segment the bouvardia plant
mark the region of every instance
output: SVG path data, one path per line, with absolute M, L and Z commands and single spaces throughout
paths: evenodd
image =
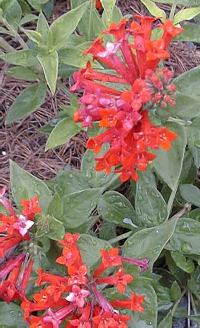
M 6 120 L 7 125 L 22 119 L 34 111 L 44 102 L 47 93 L 54 94 L 61 89 L 66 95 L 69 105 L 62 105 L 57 118 L 42 128 L 49 133 L 45 150 L 64 144 L 74 135 L 83 130 L 88 134 L 87 150 L 83 156 L 80 171 L 68 166 L 51 181 L 42 181 L 24 170 L 14 162 L 10 162 L 11 195 L 4 186 L 0 191 L 0 327 L 63 328 L 118 328 L 171 328 L 176 318 L 186 318 L 188 323 L 200 323 L 200 291 L 199 287 L 200 259 L 200 192 L 199 188 L 200 144 L 200 95 L 199 91 L 200 67 L 195 68 L 174 78 L 173 70 L 169 65 L 170 43 L 180 40 L 199 42 L 199 36 L 192 31 L 200 29 L 197 21 L 181 27 L 180 22 L 194 18 L 199 12 L 198 4 L 183 0 L 177 1 L 178 11 L 172 0 L 160 1 L 171 5 L 170 17 L 153 1 L 141 1 L 154 17 L 122 15 L 114 0 L 93 1 L 71 0 L 71 10 L 53 21 L 49 18 L 53 10 L 53 1 L 39 0 L 4 1 L 0 2 L 1 14 L 1 34 L 6 35 L 18 44 L 20 50 L 15 50 L 7 38 L 0 37 L 1 59 L 9 64 L 7 74 L 29 82 L 28 87 L 16 98 L 9 111 Z M 182 299 L 188 304 L 182 307 Z

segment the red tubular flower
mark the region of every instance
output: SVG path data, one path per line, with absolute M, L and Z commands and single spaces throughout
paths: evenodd
M 5 188 L 3 188 L 0 193 L 1 202 L 9 214 L 9 216 L 0 214 L 0 264 L 0 299 L 2 299 L 9 303 L 10 301 L 24 298 L 26 289 L 29 282 L 33 264 L 33 260 L 28 252 L 23 252 L 21 248 L 22 246 L 22 242 L 30 240 L 29 230 L 33 224 L 34 215 L 40 211 L 39 207 L 34 207 L 33 204 L 37 201 L 37 197 L 25 202 L 29 209 L 26 216 L 26 211 L 23 210 L 23 215 L 17 215 L 14 210 L 10 201 L 5 196 Z M 19 252 L 19 247 L 20 249 L 20 255 Z M 27 204 L 32 204 L 31 206 Z
M 136 20 L 130 24 L 125 18 L 118 24 L 113 23 L 104 33 L 113 37 L 114 41 L 105 43 L 103 38 L 97 38 L 85 53 L 92 55 L 93 59 L 104 65 L 110 72 L 106 73 L 93 68 L 91 63 L 87 64 L 86 68 L 74 73 L 75 84 L 71 87 L 71 91 L 83 90 L 83 95 L 80 100 L 81 106 L 74 116 L 75 122 L 82 122 L 83 127 L 92 127 L 94 122 L 98 122 L 100 127 L 105 128 L 102 133 L 88 140 L 87 147 L 96 153 L 100 152 L 103 145 L 108 144 L 109 148 L 102 157 L 96 157 L 96 171 L 103 171 L 108 175 L 115 167 L 115 172 L 119 174 L 122 182 L 130 179 L 138 180 L 138 171 L 145 171 L 156 155 L 150 151 L 161 148 L 167 151 L 176 138 L 176 134 L 166 128 L 153 125 L 150 121 L 148 116 L 149 111 L 155 109 L 158 105 L 162 108 L 175 105 L 174 93 L 176 88 L 172 81 L 173 74 L 166 68 L 157 68 L 161 60 L 169 58 L 168 46 L 174 37 L 182 32 L 181 28 L 174 27 L 171 21 L 167 20 L 158 26 L 164 31 L 159 40 L 152 40 L 153 24 L 157 19 L 143 16 L 136 16 Z
M 45 287 L 32 296 L 33 302 L 26 299 L 22 302 L 22 308 L 25 313 L 25 317 L 31 328 L 58 328 L 65 325 L 65 328 L 71 328 L 75 327 L 82 328 L 97 328 L 106 327 L 104 328 L 115 327 L 128 328 L 129 316 L 120 314 L 115 308 L 127 309 L 142 312 L 143 310 L 142 304 L 145 296 L 132 293 L 131 297 L 120 300 L 110 301 L 103 293 L 102 284 L 109 286 L 116 286 L 119 292 L 124 293 L 127 285 L 132 282 L 133 278 L 131 275 L 126 273 L 122 266 L 123 258 L 128 260 L 125 262 L 131 263 L 131 259 L 120 256 L 119 249 L 115 248 L 108 250 L 101 250 L 102 257 L 100 265 L 93 274 L 89 275 L 86 265 L 83 262 L 77 242 L 79 235 L 67 233 L 63 241 L 60 242 L 63 247 L 62 255 L 58 261 L 67 268 L 67 276 L 65 277 L 44 272 L 43 270 L 39 270 L 37 284 Z M 108 268 L 112 268 L 112 274 L 105 275 L 104 271 Z M 142 260 L 133 259 L 133 264 L 141 265 Z M 74 254 L 74 262 L 70 257 Z M 40 312 L 40 316 L 35 315 L 36 312 Z M 104 272 L 104 276 L 100 275 Z M 116 271 L 114 270 L 119 266 Z
M 103 314 L 100 314 L 93 319 L 94 325 L 95 328 L 118 328 L 116 327 L 123 328 L 127 328 L 128 326 L 128 322 L 130 319 L 130 317 L 126 315 L 119 315 L 108 312 Z
M 2 282 L 0 284 L 0 298 L 4 300 L 8 303 L 11 301 L 18 299 L 23 299 L 25 295 L 25 291 L 29 282 L 30 277 L 32 269 L 33 261 L 29 258 L 29 254 L 21 254 L 16 257 L 9 260 L 4 264 L 2 269 L 0 269 L 0 281 L 2 278 Z
M 109 250 L 101 250 L 102 259 L 102 263 L 100 265 L 94 273 L 94 277 L 97 277 L 101 275 L 107 268 L 121 265 L 122 263 L 121 256 L 119 256 L 119 249 L 117 248 L 113 248 Z
M 103 7 L 102 6 L 101 0 L 96 0 L 96 8 L 98 11 L 102 10 Z
M 35 196 L 28 200 L 21 200 L 21 204 L 23 208 L 22 213 L 22 214 L 30 220 L 33 220 L 36 214 L 41 213 L 41 209 L 39 205 L 39 201 L 38 196 Z
M 133 277 L 130 275 L 125 273 L 124 269 L 123 268 L 119 268 L 119 269 L 115 274 L 115 275 L 107 277 L 101 277 L 96 280 L 97 283 L 100 284 L 108 284 L 116 286 L 117 290 L 121 293 L 124 293 L 126 289 L 126 286 L 133 281 Z
M 115 300 L 111 302 L 112 305 L 118 308 L 131 309 L 129 310 L 140 312 L 144 312 L 144 308 L 143 308 L 142 304 L 144 300 L 144 296 L 142 295 L 138 295 L 134 293 L 133 292 L 128 300 Z
M 70 268 L 71 267 L 79 267 L 82 265 L 83 265 L 80 252 L 78 247 L 76 243 L 80 235 L 78 234 L 76 234 L 72 235 L 71 233 L 67 233 L 64 240 L 59 243 L 64 246 L 63 251 L 63 255 L 57 258 L 56 262 L 60 264 L 65 265 Z

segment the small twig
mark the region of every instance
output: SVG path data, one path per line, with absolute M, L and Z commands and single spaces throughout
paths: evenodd
M 189 317 L 191 313 L 191 303 L 190 292 L 188 289 L 188 297 L 187 312 L 188 316 L 187 323 L 187 327 L 190 328 L 191 328 L 191 321 Z
M 192 294 L 190 294 L 191 299 L 192 307 L 194 314 L 195 315 L 198 313 L 196 307 L 194 299 Z
M 173 317 L 179 304 L 181 300 L 185 294 L 187 290 L 187 287 L 186 287 L 181 294 L 180 298 L 177 300 L 173 307 L 171 311 L 172 317 Z
M 130 231 L 128 232 L 127 232 L 121 235 L 109 240 L 110 245 L 111 244 L 114 244 L 120 241 L 129 237 L 133 232 L 134 231 Z
M 169 219 L 171 220 L 172 219 L 176 219 L 181 218 L 189 209 L 190 211 L 191 205 L 190 203 L 186 203 L 182 209 Z

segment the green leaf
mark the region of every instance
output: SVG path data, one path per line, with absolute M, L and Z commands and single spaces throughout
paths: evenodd
M 27 35 L 28 39 L 32 41 L 38 45 L 39 44 L 42 42 L 42 38 L 40 33 L 36 31 L 32 30 L 22 29 L 23 32 Z
M 176 187 L 181 173 L 184 156 L 186 144 L 187 142 L 185 130 L 183 127 L 177 124 L 168 125 L 167 126 L 167 127 L 173 130 L 177 133 L 177 139 L 173 143 L 170 150 L 169 151 L 159 150 L 157 153 L 157 157 L 154 161 L 154 166 L 156 170 L 159 175 L 164 181 L 172 190 Z
M 34 81 L 38 79 L 38 74 L 37 74 L 31 69 L 27 67 L 21 67 L 15 66 L 17 67 L 12 67 L 7 70 L 6 73 L 8 75 L 16 78 L 17 79 L 29 81 Z
M 136 185 L 135 203 L 135 207 L 137 216 L 137 221 L 138 225 L 148 227 L 159 225 L 160 223 L 164 222 L 167 217 L 167 207 L 166 203 L 161 194 L 157 189 L 155 185 L 150 182 L 145 176 L 141 174 L 139 180 Z
M 84 155 L 82 160 L 81 167 L 82 174 L 85 176 L 87 180 L 89 185 L 92 187 L 103 187 L 106 189 L 109 183 L 109 186 L 112 181 L 112 180 L 116 180 L 116 175 L 113 174 L 113 173 L 106 175 L 105 173 L 101 172 L 97 172 L 95 168 L 96 163 L 95 159 L 95 155 L 93 151 L 87 150 Z
M 116 226 L 113 222 L 107 221 L 102 221 L 98 228 L 98 237 L 104 240 L 108 240 L 110 243 L 110 240 L 117 237 L 116 232 Z
M 58 219 L 62 218 L 63 214 L 63 204 L 62 199 L 58 193 L 56 192 L 53 197 L 49 204 L 49 205 L 46 212 L 47 214 L 56 218 L 57 219 Z
M 166 18 L 166 14 L 165 11 L 159 8 L 153 1 L 149 0 L 141 0 L 141 1 L 145 6 L 147 8 L 151 15 L 157 18 L 162 18 L 163 22 Z
M 67 13 L 61 16 L 53 22 L 54 23 L 50 26 L 51 42 L 53 46 L 57 50 L 64 47 L 67 38 L 72 34 L 86 10 L 89 2 L 87 1 L 76 8 L 71 10 Z
M 115 6 L 113 10 L 112 21 L 118 23 L 123 19 L 123 15 L 119 7 Z
M 173 319 L 172 313 L 170 310 L 168 313 L 160 323 L 159 322 L 158 328 L 172 328 L 172 317 Z
M 176 115 L 186 120 L 186 119 L 190 119 L 196 117 L 200 115 L 199 107 L 200 97 L 200 90 L 198 86 L 199 86 L 200 80 L 200 66 L 197 66 L 197 67 L 186 72 L 178 76 L 174 81 L 176 85 L 177 89 L 176 96 L 176 107 L 175 109 L 171 109 L 170 112 L 172 115 Z
M 94 1 L 90 1 L 88 9 L 84 14 L 78 25 L 78 28 L 81 34 L 82 35 L 83 35 L 85 39 L 91 41 L 98 37 L 102 30 L 106 27 L 103 22 L 98 12 L 95 7 L 95 3 Z M 73 8 L 77 7 L 80 3 L 80 1 L 81 0 L 71 0 Z M 82 0 L 81 2 L 85 2 L 85 0 Z
M 200 145 L 200 117 L 198 117 L 193 120 L 191 125 L 187 126 L 187 130 L 188 140 L 189 145 L 195 146 L 199 147 Z
M 192 260 L 190 259 L 186 259 L 186 258 L 182 253 L 178 252 L 176 252 L 172 251 L 171 254 L 172 258 L 178 267 L 184 271 L 184 272 L 188 273 L 192 273 L 194 270 L 194 264 Z
M 162 285 L 157 281 L 153 284 L 157 295 L 158 301 L 158 310 L 159 312 L 164 311 L 168 311 L 166 310 L 170 309 L 173 304 L 170 294 L 170 290 L 169 288 Z M 157 273 L 161 275 L 160 276 L 162 275 L 161 282 L 162 284 L 164 282 L 165 285 L 169 285 L 174 281 L 174 277 L 167 271 L 165 269 L 159 268 Z
M 99 198 L 98 207 L 98 212 L 102 217 L 104 219 L 111 222 L 115 223 L 115 224 L 129 228 L 136 225 L 134 223 L 136 215 L 135 211 L 133 207 L 127 198 L 118 192 L 114 191 L 107 191 Z
M 78 47 L 74 48 L 70 48 L 62 49 L 59 51 L 59 58 L 61 63 L 79 68 L 81 68 L 85 67 L 88 60 L 88 57 L 84 55 L 83 56 L 83 52 L 82 48 Z M 83 48 L 85 48 L 86 49 L 88 45 L 88 41 L 83 44 Z
M 187 126 L 187 128 L 188 144 L 191 152 L 193 156 L 194 162 L 197 168 L 199 168 L 200 164 L 200 147 L 199 149 L 200 143 L 200 118 L 198 117 L 193 120 L 191 125 Z
M 194 162 L 195 165 L 198 170 L 200 166 L 200 149 L 199 147 L 191 146 L 190 145 L 190 150 L 192 154 Z M 195 176 L 196 178 L 196 173 Z
M 191 147 L 190 149 L 186 149 L 186 150 L 183 163 L 182 170 L 180 178 L 180 183 L 184 184 L 188 183 L 192 183 L 195 181 L 196 177 L 196 166 L 195 168 L 196 162 L 195 156 L 193 153 Z M 194 161 L 193 159 L 194 157 Z
M 20 23 L 20 27 L 21 26 L 30 22 L 37 20 L 39 18 L 35 15 L 33 14 L 27 14 L 21 19 Z
M 52 216 L 50 215 L 43 215 L 41 216 L 40 216 L 36 223 L 37 227 L 36 237 L 38 238 L 45 237 L 43 236 L 50 238 L 48 239 L 56 240 L 62 240 L 65 234 L 65 229 L 63 223 Z
M 43 5 L 49 1 L 47 0 L 27 0 L 30 5 L 35 9 L 38 11 L 41 11 L 42 9 L 42 5 Z
M 5 53 L 0 55 L 0 58 L 6 62 L 13 65 L 23 66 L 28 67 L 28 66 L 32 66 L 37 62 L 35 57 L 36 55 L 35 51 L 33 50 L 17 50 L 19 51 L 14 51 L 9 53 Z
M 81 234 L 80 239 L 79 237 L 78 243 L 81 253 L 84 263 L 89 267 L 93 267 L 99 261 L 101 257 L 101 252 L 100 254 L 101 249 L 107 249 L 111 248 L 111 245 L 106 241 L 92 236 L 87 234 Z
M 16 98 L 9 111 L 6 118 L 6 124 L 10 124 L 23 118 L 24 118 L 37 109 L 42 105 L 45 99 L 46 93 L 46 87 L 44 83 L 40 82 L 41 83 L 34 84 L 29 86 Z
M 185 184 L 180 186 L 180 191 L 181 195 L 185 201 L 186 201 L 198 207 L 200 207 L 200 189 L 195 186 L 191 184 Z
M 186 278 L 186 274 L 183 270 L 178 267 L 174 261 L 171 256 L 171 252 L 165 252 L 165 257 L 166 263 L 171 275 L 181 284 L 182 284 L 182 280 L 183 282 Z
M 55 185 L 55 189 L 58 194 L 62 197 L 66 195 L 85 190 L 90 188 L 86 178 L 82 175 L 81 171 L 73 169 L 66 167 L 64 171 L 57 175 L 57 176 L 54 181 Z
M 172 285 L 171 286 L 170 291 L 171 299 L 174 301 L 176 301 L 181 298 L 181 291 L 180 287 L 177 282 L 178 281 L 174 281 Z
M 181 252 L 181 253 L 191 255 L 189 254 L 193 254 L 200 255 L 199 241 L 200 231 L 200 222 L 194 220 L 189 218 L 181 218 L 178 222 L 173 236 L 171 238 L 169 242 L 166 246 L 165 248 L 169 250 Z
M 195 220 L 200 222 L 200 208 L 197 208 L 193 210 L 188 213 L 189 217 Z
M 28 326 L 23 319 L 23 313 L 19 305 L 12 303 L 8 304 L 4 302 L 0 302 L 0 327 L 3 328 L 27 328 Z
M 46 19 L 46 18 L 42 12 L 41 12 L 38 18 L 37 26 L 37 30 L 40 34 L 42 37 L 42 41 L 47 43 L 48 42 L 49 32 L 49 25 Z
M 58 75 L 58 55 L 57 51 L 53 51 L 47 54 L 42 54 L 40 53 L 37 57 L 43 69 L 46 81 L 50 89 L 52 94 L 54 94 L 56 90 L 56 87 Z
M 174 232 L 176 226 L 177 220 L 171 220 L 158 226 L 141 230 L 135 233 L 130 237 L 128 238 L 123 247 L 123 251 L 124 255 L 129 257 L 144 258 L 148 258 L 150 262 L 150 268 L 152 268 L 153 264 L 159 256 L 162 250 L 172 236 Z
M 63 222 L 66 227 L 71 229 L 76 228 L 80 226 L 90 220 L 90 217 L 91 213 L 94 209 L 96 207 L 101 190 L 93 188 L 94 189 L 88 189 L 81 191 L 68 195 L 63 198 L 64 206 L 64 211 Z
M 17 30 L 22 16 L 22 11 L 21 7 L 18 2 L 19 1 L 14 0 L 9 3 L 11 4 L 7 6 L 5 14 L 5 17 L 8 22 L 13 28 Z
M 101 0 L 102 5 L 104 9 L 102 16 L 102 19 L 105 25 L 107 26 L 111 24 L 112 23 L 112 19 L 115 6 L 116 2 L 116 0 Z
M 181 41 L 198 42 L 199 44 L 200 40 L 200 25 L 192 23 L 189 23 L 184 25 L 184 30 L 181 34 L 176 37 L 176 40 Z
M 17 205 L 20 207 L 20 203 L 21 199 L 29 199 L 34 196 L 38 195 L 41 208 L 45 212 L 51 200 L 52 196 L 52 195 L 46 184 L 41 180 L 27 172 L 20 167 L 14 162 L 10 160 L 10 172 L 11 188 L 13 197 Z
M 73 120 L 69 118 L 65 118 L 60 121 L 59 122 L 52 131 L 49 136 L 46 145 L 45 150 L 48 150 L 55 147 L 59 146 L 68 142 L 71 137 L 72 137 L 79 132 L 80 132 L 80 127 L 76 124 L 75 124 Z
M 192 8 L 188 8 L 180 10 L 177 14 L 175 14 L 174 18 L 173 23 L 176 25 L 181 22 L 185 20 L 190 20 L 199 14 L 200 14 L 200 7 L 196 7 Z

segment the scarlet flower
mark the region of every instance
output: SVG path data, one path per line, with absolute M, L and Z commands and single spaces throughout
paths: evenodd
M 0 268 L 0 298 L 4 300 L 8 303 L 14 300 L 23 298 L 25 295 L 25 291 L 28 284 L 33 265 L 33 261 L 29 258 L 29 254 L 23 253 L 15 257 L 11 258 L 3 264 Z
M 64 247 L 62 256 L 58 257 L 56 261 L 57 263 L 65 265 L 70 267 L 71 266 L 79 266 L 79 268 L 82 264 L 82 261 L 79 249 L 76 243 L 80 235 L 78 234 L 76 234 L 72 235 L 71 233 L 67 233 L 64 240 L 60 242 Z
M 23 208 L 22 213 L 22 214 L 30 220 L 33 220 L 36 214 L 41 213 L 41 209 L 39 205 L 39 200 L 38 196 L 35 196 L 28 200 L 21 200 L 21 204 Z
M 126 286 L 133 281 L 133 277 L 129 274 L 126 274 L 123 268 L 119 268 L 115 275 L 107 277 L 102 277 L 97 279 L 96 282 L 98 282 L 98 284 L 108 284 L 116 286 L 117 290 L 121 293 L 124 293 L 126 289 Z
M 119 250 L 115 248 L 108 250 L 101 250 L 102 257 L 100 265 L 94 273 L 89 275 L 86 265 L 83 262 L 77 242 L 80 235 L 66 234 L 65 238 L 61 243 L 63 247 L 62 259 L 61 264 L 67 267 L 67 276 L 65 277 L 44 272 L 43 270 L 39 270 L 37 284 L 45 287 L 34 294 L 31 301 L 24 299 L 21 306 L 25 313 L 25 318 L 31 327 L 36 328 L 58 328 L 65 323 L 65 328 L 71 328 L 75 327 L 82 328 L 119 327 L 124 328 L 128 327 L 129 316 L 123 315 L 117 312 L 113 305 L 119 308 L 142 312 L 143 308 L 142 305 L 144 298 L 142 295 L 137 295 L 133 293 L 130 298 L 121 300 L 111 301 L 103 294 L 103 290 L 97 286 L 104 284 L 116 286 L 119 291 L 124 293 L 127 285 L 133 280 L 132 276 L 126 273 L 122 267 L 123 257 L 119 255 Z M 75 253 L 75 260 L 72 265 L 70 261 L 65 261 L 65 255 L 67 254 L 70 246 L 73 254 Z M 115 267 L 121 265 L 116 272 L 102 277 L 101 274 L 108 268 L 115 270 Z M 37 312 L 41 314 L 37 316 L 33 314 Z M 135 265 L 141 265 L 141 260 L 137 260 L 140 262 Z M 127 258 L 130 264 L 131 259 Z
M 119 249 L 117 248 L 113 248 L 109 250 L 101 250 L 102 260 L 102 262 L 99 267 L 98 267 L 94 273 L 94 277 L 98 277 L 99 275 L 103 273 L 103 271 L 110 267 L 114 266 L 118 266 L 122 264 L 121 256 L 119 256 Z
M 70 321 L 71 326 L 73 327 L 84 328 L 92 328 L 92 324 L 90 318 L 91 309 L 89 303 L 86 307 L 81 310 L 80 311 L 81 316 L 78 318 L 74 318 L 71 320 Z M 69 328 L 67 324 L 66 328 Z
M 130 319 L 130 317 L 126 315 L 120 315 L 111 313 L 107 312 L 109 313 L 100 314 L 93 319 L 94 325 L 95 328 L 117 328 L 115 327 L 123 328 L 127 328 L 128 326 L 128 322 Z
M 133 311 L 144 312 L 144 308 L 143 308 L 142 304 L 144 300 L 144 296 L 142 295 L 137 295 L 137 294 L 133 292 L 128 300 L 113 300 L 111 303 L 113 306 L 121 308 L 129 309 Z
M 24 298 L 26 289 L 29 282 L 33 264 L 33 261 L 28 251 L 24 252 L 22 250 L 22 242 L 30 240 L 29 230 L 33 224 L 34 215 L 41 210 L 33 204 L 38 201 L 34 198 L 26 202 L 26 211 L 23 210 L 23 215 L 17 215 L 14 210 L 11 203 L 5 195 L 6 188 L 2 188 L 0 192 L 0 201 L 10 215 L 6 215 L 0 214 L 0 264 L 0 299 L 4 300 L 8 303 L 13 300 L 19 299 L 19 300 Z
M 113 42 L 109 41 L 105 43 L 103 38 L 97 38 L 85 52 L 93 57 L 93 61 L 97 61 L 112 72 L 105 73 L 92 67 L 92 63 L 88 63 L 86 68 L 74 73 L 75 84 L 71 87 L 71 91 L 82 90 L 83 94 L 80 100 L 81 107 L 75 114 L 74 118 L 76 122 L 82 122 L 83 127 L 92 127 L 94 122 L 98 122 L 99 126 L 104 128 L 103 132 L 88 140 L 87 147 L 96 153 L 100 152 L 104 144 L 108 144 L 109 148 L 102 157 L 96 157 L 96 171 L 103 171 L 108 175 L 115 167 L 115 172 L 119 174 L 122 182 L 130 179 L 138 180 L 138 171 L 145 171 L 156 156 L 151 150 L 161 148 L 168 151 L 176 137 L 175 132 L 163 127 L 153 125 L 149 119 L 149 111 L 159 106 L 162 108 L 175 105 L 175 86 L 172 82 L 173 74 L 166 68 L 157 68 L 161 60 L 169 58 L 168 46 L 174 37 L 183 31 L 175 26 L 169 19 L 159 25 L 163 32 L 162 36 L 155 41 L 152 37 L 152 24 L 156 19 L 143 16 L 136 16 L 136 20 L 131 23 L 124 19 L 118 24 L 112 23 L 110 27 L 104 34 L 110 35 L 114 38 Z
M 85 298 L 87 298 L 90 294 L 90 292 L 89 291 L 85 289 L 81 289 L 79 286 L 75 285 L 72 286 L 72 291 L 70 293 L 66 298 L 66 300 L 76 305 L 80 308 L 83 308 L 85 304 Z

